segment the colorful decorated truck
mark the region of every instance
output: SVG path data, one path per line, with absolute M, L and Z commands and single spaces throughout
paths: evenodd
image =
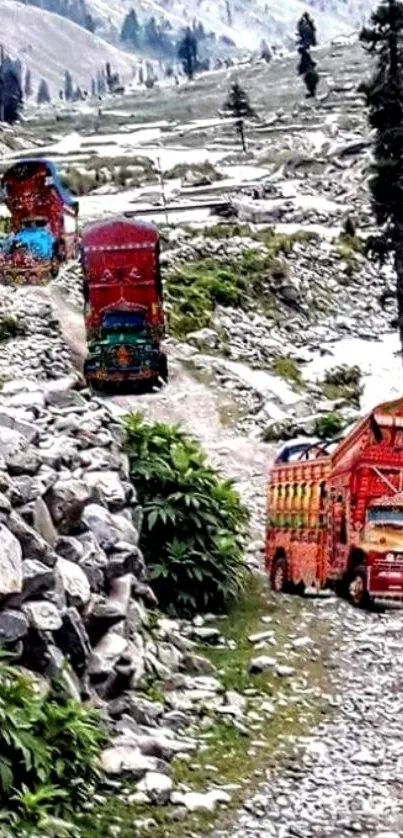
M 44 159 L 24 159 L 15 163 L 3 176 L 1 186 L 2 196 L 11 216 L 11 231 L 2 244 L 0 251 L 0 282 L 10 284 L 40 284 L 48 282 L 50 278 L 56 276 L 62 263 L 76 255 L 78 248 L 78 203 L 62 186 L 52 162 Z
M 163 296 L 159 262 L 159 236 L 154 226 L 136 221 L 129 217 L 122 216 L 89 225 L 83 230 L 82 245 L 82 264 L 84 279 L 85 316 L 88 345 L 88 352 L 84 369 L 87 382 L 97 389 L 113 389 L 122 385 L 131 388 L 141 383 L 153 386 L 167 380 L 167 358 L 161 347 L 164 330 Z
M 272 467 L 269 474 L 267 504 L 266 565 L 273 589 L 278 592 L 289 589 L 320 588 L 333 584 L 345 591 L 354 604 L 363 605 L 372 600 L 388 600 L 403 604 L 403 399 L 378 406 L 356 426 L 332 451 L 314 441 L 299 449 L 296 460 L 285 462 L 284 457 Z

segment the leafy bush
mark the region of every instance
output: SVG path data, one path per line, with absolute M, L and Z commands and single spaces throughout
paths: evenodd
M 341 414 L 337 412 L 332 412 L 317 418 L 315 422 L 315 428 L 314 432 L 320 439 L 327 440 L 339 435 L 345 426 L 345 422 Z
M 360 399 L 362 392 L 362 386 L 361 382 L 362 376 L 362 372 L 358 366 L 341 365 L 326 372 L 323 382 L 320 386 L 325 396 L 330 400 L 335 401 L 339 400 L 356 407 L 360 407 Z
M 147 562 L 153 587 L 162 608 L 186 616 L 197 611 L 220 610 L 237 595 L 242 584 L 244 570 L 242 546 L 247 519 L 247 513 L 231 483 L 219 479 L 216 473 L 206 462 L 205 456 L 196 442 L 186 436 L 178 427 L 159 423 L 146 423 L 138 413 L 127 418 L 125 425 L 132 480 L 135 484 L 139 500 L 145 511 L 141 545 Z
M 16 317 L 12 315 L 5 315 L 0 317 L 0 341 L 4 341 L 17 336 L 22 335 L 26 333 L 26 328 L 24 324 Z
M 37 827 L 42 835 L 52 834 L 46 829 L 52 818 L 62 818 L 76 812 L 89 797 L 98 778 L 97 760 L 100 748 L 105 736 L 99 713 L 80 704 L 67 696 L 60 685 L 56 683 L 46 691 L 38 690 L 34 681 L 6 663 L 4 657 L 0 659 L 0 820 L 9 825 L 16 835 L 30 834 L 29 829 Z M 58 834 L 62 834 L 60 824 Z

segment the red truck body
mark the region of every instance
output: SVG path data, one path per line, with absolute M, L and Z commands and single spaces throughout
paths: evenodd
M 161 343 L 164 333 L 164 315 L 162 297 L 162 287 L 159 265 L 159 236 L 153 225 L 140 222 L 124 217 L 117 217 L 85 227 L 82 240 L 82 263 L 84 278 L 85 316 L 89 351 L 85 367 L 86 379 L 95 386 L 150 380 L 151 384 L 167 377 L 166 357 L 161 348 Z
M 403 603 L 403 399 L 379 406 L 355 426 L 351 432 L 336 448 L 332 454 L 308 448 L 297 462 L 278 463 L 270 470 L 267 502 L 266 565 L 274 590 L 281 590 L 290 585 L 321 588 L 331 583 L 342 583 L 356 605 L 372 599 L 393 600 Z
M 48 281 L 50 277 L 56 275 L 61 264 L 78 253 L 78 203 L 62 185 L 52 162 L 45 159 L 26 158 L 17 162 L 6 171 L 2 179 L 2 196 L 11 216 L 10 223 L 11 232 L 0 258 L 0 273 L 3 282 L 19 284 L 26 282 L 34 284 Z

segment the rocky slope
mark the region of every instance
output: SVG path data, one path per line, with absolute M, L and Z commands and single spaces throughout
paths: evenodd
M 125 765 L 140 785 L 134 792 L 119 789 L 124 804 L 175 801 L 183 818 L 183 807 L 209 810 L 238 791 L 223 787 L 215 764 L 200 796 L 189 781 L 174 790 L 168 767 L 177 752 L 184 764 L 206 747 L 212 717 L 227 716 L 244 731 L 249 751 L 259 751 L 263 727 L 280 706 L 288 717 L 295 706 L 312 730 L 306 738 L 284 733 L 279 764 L 254 776 L 261 789 L 241 811 L 233 834 L 277 838 L 362 835 L 366 838 L 393 838 L 401 833 L 402 803 L 400 777 L 399 700 L 401 616 L 352 613 L 345 604 L 323 599 L 312 605 L 283 599 L 271 605 L 249 647 L 273 676 L 273 701 L 263 700 L 260 691 L 223 688 L 222 677 L 200 655 L 193 643 L 210 638 L 226 649 L 219 627 L 198 618 L 191 626 L 149 615 L 153 604 L 137 542 L 141 516 L 122 455 L 118 417 L 132 409 L 143 409 L 150 418 L 176 420 L 201 439 L 215 465 L 235 479 L 253 515 L 249 559 L 261 561 L 265 474 L 272 450 L 260 439 L 263 427 L 290 418 L 310 430 L 313 415 L 336 409 L 348 414 L 342 397 L 333 399 L 319 387 L 311 365 L 328 357 L 330 365 L 341 339 L 347 339 L 347 363 L 361 362 L 365 380 L 370 377 L 366 356 L 374 346 L 383 378 L 372 399 L 385 384 L 400 391 L 400 368 L 392 375 L 393 360 L 377 337 L 390 330 L 395 313 L 392 275 L 378 272 L 361 254 L 362 239 L 372 228 L 365 185 L 368 139 L 355 85 L 366 69 L 355 49 L 320 54 L 326 94 L 312 108 L 304 103 L 291 63 L 246 67 L 242 76 L 263 114 L 260 124 L 248 127 L 249 157 L 239 158 L 230 125 L 210 116 L 218 109 L 228 78 L 204 79 L 175 97 L 154 95 L 138 105 L 137 118 L 171 107 L 178 121 L 158 133 L 158 148 L 142 145 L 143 156 L 175 152 L 182 157 L 220 150 L 221 181 L 200 185 L 215 194 L 230 189 L 238 233 L 217 235 L 217 217 L 163 230 L 165 282 L 184 267 L 209 260 L 236 272 L 246 252 L 255 254 L 249 265 L 260 268 L 256 257 L 272 260 L 264 275 L 272 306 L 264 311 L 256 298 L 238 307 L 216 305 L 209 325 L 170 339 L 171 381 L 165 390 L 142 397 L 118 396 L 110 400 L 92 399 L 81 388 L 67 346 L 74 349 L 77 366 L 84 351 L 78 266 L 70 265 L 49 294 L 37 291 L 1 289 L 2 318 L 20 332 L 2 343 L 0 410 L 0 504 L 3 545 L 1 572 L 0 629 L 24 660 L 33 655 L 44 673 L 69 654 L 74 667 L 69 687 L 104 702 L 119 738 L 103 757 L 112 780 Z M 320 692 L 312 689 L 307 673 L 311 660 L 326 662 L 329 655 L 328 677 Z M 310 713 L 317 696 L 331 693 L 332 717 L 319 726 Z M 273 273 L 273 238 L 266 229 L 269 223 L 285 238 L 286 252 L 275 253 L 284 269 Z M 280 374 L 276 360 L 293 360 L 304 382 L 303 389 Z M 347 247 L 339 235 L 347 215 L 357 222 L 358 238 Z M 162 694 L 139 695 L 141 673 L 162 682 Z M 118 107 L 119 120 L 134 120 L 127 98 Z M 249 185 L 239 191 L 239 171 L 251 168 Z M 74 157 L 77 146 L 67 138 L 65 158 Z M 183 199 L 192 177 L 191 165 L 187 183 L 176 183 Z M 113 196 L 96 196 L 107 213 Z M 122 136 L 106 135 L 103 142 L 121 144 Z M 120 821 L 112 824 L 112 834 L 123 834 Z M 187 111 L 194 122 L 182 122 Z M 356 356 L 356 340 L 364 351 Z

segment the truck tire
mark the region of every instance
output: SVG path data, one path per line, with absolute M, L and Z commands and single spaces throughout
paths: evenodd
M 352 570 L 349 576 L 347 584 L 348 596 L 349 601 L 354 605 L 361 608 L 367 607 L 370 601 L 367 585 L 367 569 L 363 566 L 358 566 Z
M 287 585 L 287 563 L 285 558 L 281 557 L 277 557 L 273 561 L 270 574 L 270 581 L 273 592 L 278 593 L 285 592 Z

